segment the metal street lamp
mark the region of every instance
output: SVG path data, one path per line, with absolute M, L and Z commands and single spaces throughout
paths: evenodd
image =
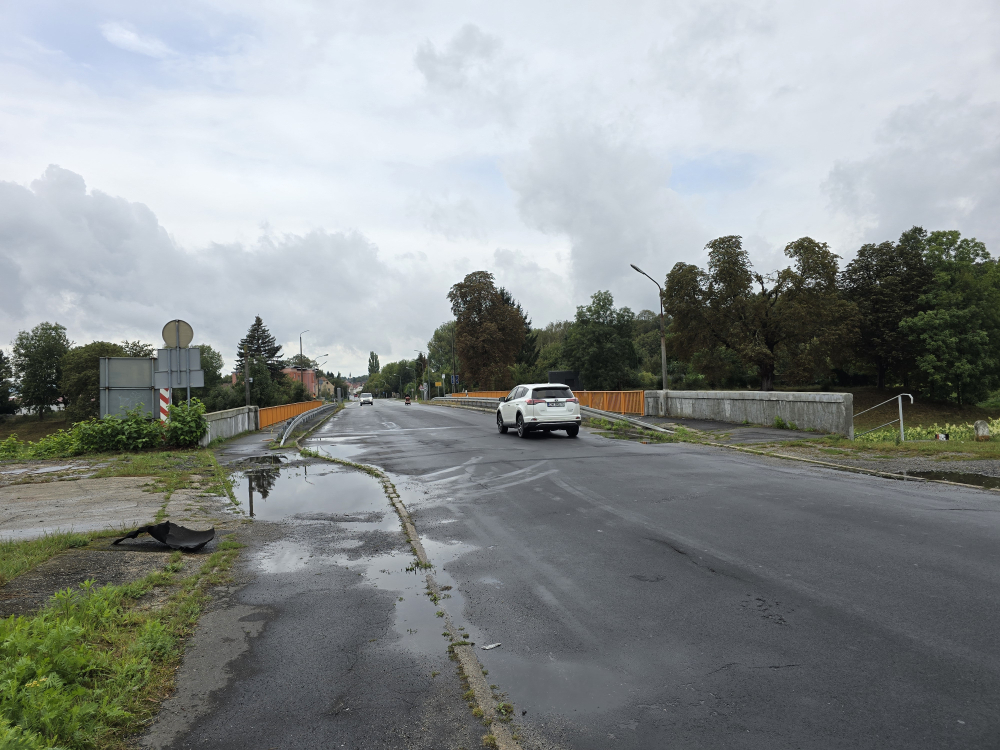
M 661 359 L 663 390 L 669 390 L 669 381 L 667 371 L 667 362 L 665 340 L 665 329 L 663 305 L 663 297 L 664 291 L 657 281 L 647 274 L 634 264 L 630 264 L 634 270 L 650 279 L 659 288 L 660 312 L 661 346 Z

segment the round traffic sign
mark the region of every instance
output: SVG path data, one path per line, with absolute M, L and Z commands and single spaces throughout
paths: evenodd
M 176 319 L 167 323 L 162 330 L 162 334 L 165 345 L 169 348 L 179 347 L 183 348 L 187 348 L 193 339 L 193 330 L 189 323 L 182 320 Z

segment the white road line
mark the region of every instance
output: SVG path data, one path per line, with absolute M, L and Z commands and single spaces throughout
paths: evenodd
M 484 491 L 488 492 L 495 491 L 522 484 L 528 483 L 559 472 L 559 469 L 551 469 L 551 470 L 516 481 L 497 486 L 489 487 Z
M 462 464 L 436 471 L 421 475 L 417 478 L 422 480 L 426 478 L 448 473 L 454 471 L 459 470 L 468 465 L 477 463 L 482 460 L 481 455 L 470 459 Z

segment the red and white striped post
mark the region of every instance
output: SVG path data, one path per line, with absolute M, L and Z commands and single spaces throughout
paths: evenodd
M 167 421 L 169 414 L 169 407 L 171 403 L 171 388 L 159 389 L 159 417 L 161 421 Z

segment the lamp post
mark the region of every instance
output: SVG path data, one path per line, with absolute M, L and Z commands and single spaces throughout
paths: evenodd
M 669 386 L 665 340 L 665 329 L 663 305 L 663 295 L 664 291 L 657 281 L 643 271 L 634 264 L 630 264 L 634 270 L 650 279 L 659 288 L 660 312 L 661 348 L 661 361 L 663 388 L 664 391 L 668 390 Z

